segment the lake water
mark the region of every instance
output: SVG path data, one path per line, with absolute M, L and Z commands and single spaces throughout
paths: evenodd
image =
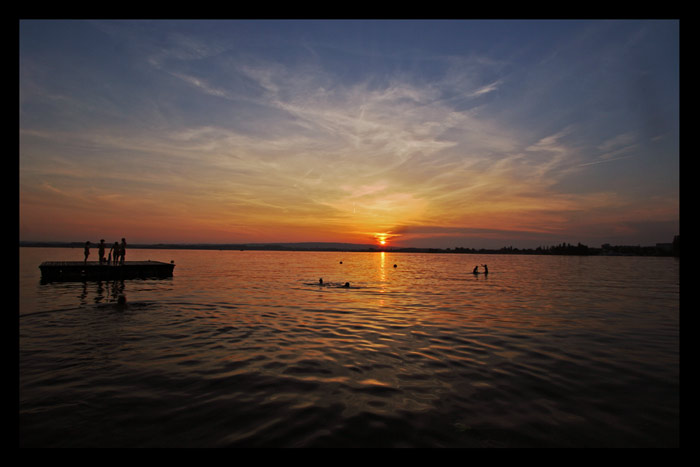
M 166 279 L 41 284 L 38 265 L 45 260 L 82 260 L 82 249 L 19 248 L 19 442 L 26 447 L 679 447 L 679 260 L 675 258 L 379 253 L 152 250 L 128 250 L 127 260 L 175 261 L 174 277 Z M 489 276 L 471 274 L 474 265 L 489 264 Z M 128 299 L 126 309 L 116 304 L 120 293 Z

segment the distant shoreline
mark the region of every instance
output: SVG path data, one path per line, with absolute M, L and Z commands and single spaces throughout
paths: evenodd
M 599 248 L 593 248 L 580 244 L 575 245 L 564 243 L 558 245 L 526 249 L 504 247 L 499 249 L 451 248 L 432 248 L 394 247 L 380 248 L 372 245 L 337 243 L 281 243 L 245 244 L 129 244 L 128 249 L 166 249 L 199 250 L 280 251 L 376 252 L 407 253 L 477 254 L 554 255 L 605 256 L 679 256 L 679 242 L 677 236 L 673 243 L 658 244 L 654 246 L 615 246 L 606 244 Z M 84 242 L 37 242 L 19 241 L 19 247 L 70 248 L 84 248 Z M 97 248 L 97 242 L 90 242 L 93 248 Z

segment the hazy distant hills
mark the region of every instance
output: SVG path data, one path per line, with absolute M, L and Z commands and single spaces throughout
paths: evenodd
M 334 243 L 330 242 L 302 242 L 302 243 L 256 244 L 246 244 L 250 247 L 256 247 L 269 248 L 278 246 L 285 249 L 304 250 L 331 250 L 354 251 L 373 249 L 378 248 L 374 245 L 368 244 Z

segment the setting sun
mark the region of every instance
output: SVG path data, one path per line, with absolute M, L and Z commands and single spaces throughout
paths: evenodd
M 383 246 L 382 247 L 387 245 L 389 238 L 393 235 L 390 233 L 377 233 L 373 235 L 375 239 L 378 244 L 378 245 Z
M 386 245 L 388 237 L 388 234 L 382 233 L 377 233 L 373 235 L 377 243 L 382 246 Z

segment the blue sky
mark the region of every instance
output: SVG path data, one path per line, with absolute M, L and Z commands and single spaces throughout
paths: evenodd
M 129 237 L 132 242 L 180 242 L 335 241 L 370 242 L 381 237 L 396 245 L 448 247 L 529 247 L 579 241 L 590 245 L 670 242 L 679 229 L 679 28 L 678 21 L 105 21 L 20 21 L 20 240 L 74 240 Z

